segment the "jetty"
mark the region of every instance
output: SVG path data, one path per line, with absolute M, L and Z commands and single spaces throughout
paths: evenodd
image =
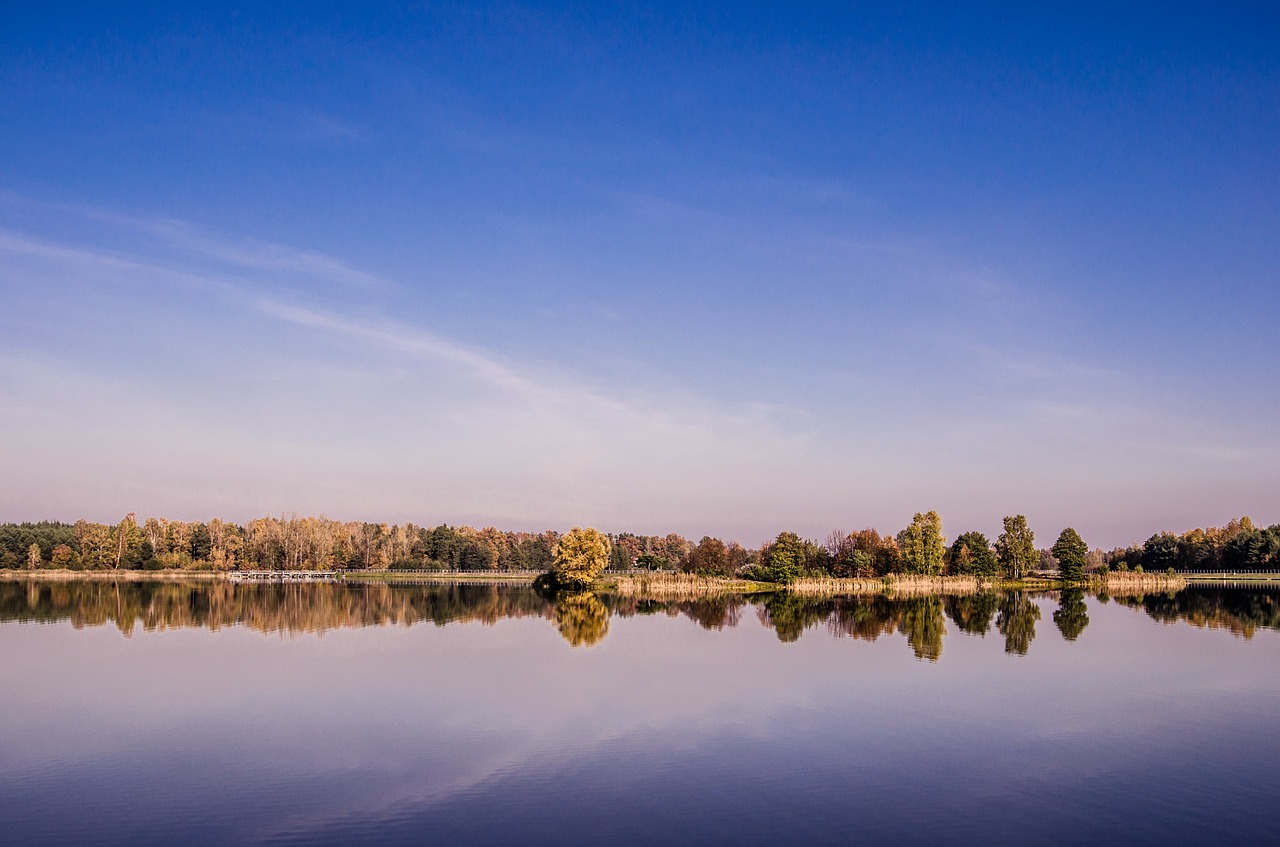
M 320 571 L 286 570 L 276 570 L 272 571 L 234 571 L 227 574 L 229 580 L 235 582 L 293 582 L 332 581 L 340 578 L 344 573 L 332 570 Z

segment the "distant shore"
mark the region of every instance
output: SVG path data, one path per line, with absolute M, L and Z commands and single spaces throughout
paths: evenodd
M 673 599 L 783 591 L 805 597 L 872 596 L 970 595 L 998 591 L 1047 591 L 1073 587 L 1104 593 L 1160 592 L 1181 590 L 1189 585 L 1186 578 L 1161 574 L 1113 573 L 1081 583 L 1067 584 L 1057 579 L 1034 576 L 1020 579 L 983 579 L 971 576 L 935 576 L 901 575 L 857 579 L 803 578 L 784 584 L 692 574 L 655 572 L 636 574 L 605 574 L 596 584 L 596 590 L 637 598 Z M 45 569 L 0 570 L 0 580 L 61 582 L 80 581 L 119 582 L 180 581 L 245 581 L 246 574 L 233 571 L 181 570 L 140 571 L 136 570 L 82 571 Z M 534 572 L 350 571 L 331 576 L 321 576 L 322 581 L 350 583 L 415 583 L 511 585 L 530 585 L 538 575 Z M 274 581 L 271 572 L 260 572 L 248 581 L 267 583 Z M 281 573 L 285 580 L 306 580 L 307 571 Z M 1196 581 L 1202 584 L 1215 581 L 1197 574 Z M 1223 576 L 1222 582 L 1239 581 L 1236 577 Z
M 159 581 L 212 581 L 225 580 L 227 576 L 226 572 L 194 570 L 163 570 L 151 571 L 129 570 L 95 570 L 91 571 L 50 569 L 0 569 L 0 580 L 13 581 L 47 581 L 52 582 L 71 581 L 136 582 Z
M 137 582 L 160 581 L 232 581 L 245 576 L 243 572 L 225 571 L 169 569 L 165 570 L 91 570 L 27 569 L 0 569 L 0 580 L 17 581 L 101 581 L 105 582 L 122 581 Z M 388 582 L 493 583 L 530 584 L 537 577 L 537 572 L 443 572 L 379 571 L 347 571 L 326 580 L 343 582 L 366 581 Z M 298 579 L 312 573 L 307 571 L 285 571 L 275 573 L 286 579 Z M 269 582 L 271 576 L 264 576 L 260 581 Z
M 843 579 L 829 578 L 801 578 L 784 585 L 721 577 L 657 573 L 659 574 L 606 576 L 599 582 L 603 589 L 629 596 L 668 599 L 685 596 L 704 596 L 731 593 L 751 593 L 765 591 L 784 591 L 806 597 L 883 595 L 888 596 L 966 595 L 1003 591 L 1047 591 L 1073 587 L 1109 593 L 1144 591 L 1154 592 L 1183 590 L 1188 584 L 1183 577 L 1151 574 L 1114 574 L 1079 583 L 1068 584 L 1059 579 L 1036 577 L 1016 579 L 984 579 L 964 575 L 947 576 L 891 575 L 880 577 Z

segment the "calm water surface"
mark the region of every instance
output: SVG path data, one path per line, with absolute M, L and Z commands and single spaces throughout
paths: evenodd
M 1107 599 L 1074 595 L 807 601 L 781 596 L 674 604 L 582 596 L 550 601 L 524 588 L 316 585 L 0 583 L 0 841 L 9 844 L 750 844 L 883 842 L 902 844 L 1280 844 L 1280 594 L 1240 590 Z

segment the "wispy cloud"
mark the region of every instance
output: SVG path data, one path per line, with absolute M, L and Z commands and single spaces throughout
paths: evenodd
M 1125 369 L 1081 361 L 1035 344 L 1035 336 L 923 332 L 914 342 L 946 355 L 897 380 L 873 357 L 849 362 L 877 379 L 846 398 L 849 372 L 832 398 L 762 392 L 735 401 L 681 382 L 678 368 L 622 380 L 593 372 L 590 359 L 557 361 L 532 338 L 497 349 L 445 331 L 426 312 L 397 310 L 405 287 L 318 252 L 219 236 L 181 222 L 45 206 L 45 211 L 101 227 L 0 228 L 0 276 L 7 300 L 30 312 L 8 311 L 0 347 L 7 393 L 0 437 L 23 447 L 0 459 L 0 474 L 23 481 L 23 503 L 79 502 L 82 495 L 117 508 L 127 491 L 159 503 L 186 502 L 196 514 L 218 508 L 317 511 L 421 520 L 424 509 L 449 519 L 537 526 L 591 519 L 618 528 L 716 530 L 756 542 L 780 528 L 865 523 L 889 527 L 923 505 L 952 508 L 967 522 L 984 510 L 973 498 L 1020 498 L 1011 508 L 1077 510 L 1081 493 L 1122 475 L 1136 498 L 1147 489 L 1134 482 L 1177 463 L 1249 492 L 1275 473 L 1272 441 L 1247 447 L 1224 431 L 1162 413 L 1159 398 L 1136 390 Z M 32 457 L 63 456 L 61 467 Z
M 246 237 L 234 238 L 208 232 L 188 222 L 170 218 L 150 218 L 87 205 L 34 200 L 11 192 L 0 193 L 0 202 L 13 208 L 38 211 L 105 225 L 109 232 L 99 234 L 98 238 L 117 236 L 112 241 L 135 245 L 137 253 L 147 256 L 146 264 L 154 264 L 161 260 L 154 252 L 161 250 L 164 256 L 188 263 L 210 260 L 238 272 L 256 271 L 283 272 L 359 288 L 384 289 L 393 286 L 389 280 L 357 268 L 333 256 L 321 252 Z M 14 244 L 25 241 L 30 251 L 43 242 L 46 250 L 92 250 L 100 259 L 111 254 L 129 255 L 128 250 L 87 246 L 93 242 L 87 239 L 73 245 L 39 240 L 11 230 Z M 123 232 L 128 238 L 118 238 Z
M 541 395 L 540 386 L 533 380 L 485 354 L 444 339 L 426 331 L 383 323 L 377 324 L 365 323 L 328 314 L 309 308 L 264 298 L 254 300 L 255 307 L 263 313 L 295 325 L 337 333 L 413 357 L 422 357 L 455 365 L 465 369 L 470 375 L 494 386 L 514 390 L 530 396 Z
M 388 280 L 355 268 L 333 257 L 318 252 L 248 239 L 233 242 L 212 237 L 185 223 L 166 221 L 150 224 L 151 231 L 168 239 L 169 243 L 193 254 L 225 262 L 243 269 L 282 271 L 312 276 L 329 281 L 360 287 L 385 288 L 391 284 Z
M 519 359 L 446 336 L 433 328 L 389 317 L 382 301 L 385 288 L 350 290 L 336 298 L 273 284 L 271 276 L 251 273 L 264 263 L 202 235 L 202 252 L 192 258 L 184 226 L 114 218 L 112 223 L 171 240 L 150 254 L 0 232 L 0 252 L 43 260 L 43 277 L 23 284 L 45 297 L 74 278 L 96 295 L 126 285 L 142 312 L 124 333 L 147 332 L 144 348 L 111 348 L 111 357 L 147 349 L 191 359 L 218 382 L 202 391 L 155 391 L 154 371 L 163 385 L 171 368 L 137 356 L 108 367 L 93 354 L 55 345 L 44 352 L 46 370 L 71 369 L 65 384 L 101 386 L 90 393 L 104 403 L 152 410 L 150 419 L 167 421 L 166 450 L 184 452 L 171 433 L 196 429 L 176 423 L 192 402 L 222 410 L 201 418 L 202 454 L 219 441 L 270 466 L 283 464 L 276 480 L 313 475 L 336 456 L 365 456 L 372 473 L 387 473 L 386 457 L 413 457 L 396 475 L 416 466 L 423 478 L 446 479 L 451 502 L 471 515 L 494 510 L 512 516 L 583 512 L 618 516 L 646 501 L 668 521 L 697 502 L 701 510 L 743 509 L 743 495 L 763 487 L 782 464 L 798 464 L 808 435 L 780 421 L 770 406 L 755 402 L 720 404 L 680 386 L 606 385 L 580 368 L 571 373 L 527 350 Z M 286 334 L 261 324 L 227 351 L 228 311 L 303 333 Z M 153 306 L 145 291 L 171 289 L 174 282 L 193 287 L 193 296 Z M 299 470 L 301 434 L 321 452 L 316 469 Z M 336 407 L 322 401 L 340 388 L 328 375 L 343 369 L 341 391 L 350 404 Z M 231 355 L 220 364 L 197 351 L 210 342 Z M 377 406 L 390 399 L 394 413 L 370 418 L 360 410 Z M 359 374 L 391 369 L 395 376 L 359 382 Z M 106 427 L 135 417 L 129 414 L 94 418 Z M 212 268 L 200 258 L 217 254 L 226 265 Z M 301 356 L 316 364 L 311 374 L 295 365 Z M 262 374 L 236 375 L 251 360 Z M 309 265 L 326 274 L 333 265 L 323 261 Z M 262 469 L 252 467 L 245 480 L 256 479 Z M 139 441 L 132 451 L 154 452 Z M 59 403 L 40 391 L 41 403 Z M 272 372 L 287 376 L 263 381 Z

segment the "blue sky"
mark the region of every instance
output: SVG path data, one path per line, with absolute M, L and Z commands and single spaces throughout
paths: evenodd
M 786 527 L 817 536 L 834 527 L 898 529 L 918 510 L 939 509 L 949 537 L 970 528 L 996 533 L 1001 515 L 1022 512 L 1049 541 L 1068 523 L 1104 547 L 1249 513 L 1262 522 L 1280 521 L 1276 319 L 1280 314 L 1280 15 L 1269 5 L 996 6 L 644 5 L 433 4 L 369 10 L 311 3 L 256 8 L 111 6 L 6 10 L 0 45 L 0 519 L 113 519 L 125 511 L 192 518 L 296 512 L 360 519 L 467 522 L 528 530 L 590 522 L 605 529 L 719 535 L 755 544 Z

